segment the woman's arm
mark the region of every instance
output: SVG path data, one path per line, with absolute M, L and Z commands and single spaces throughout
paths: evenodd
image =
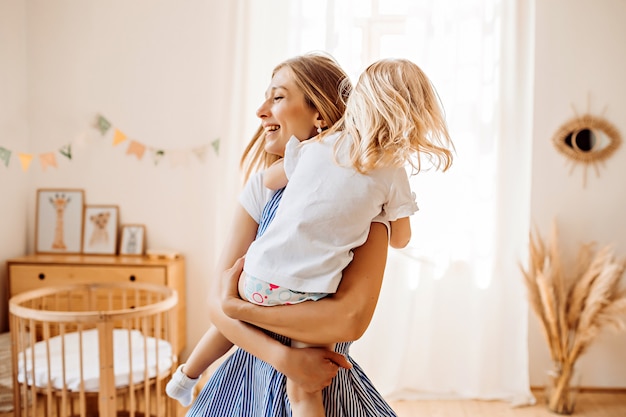
M 230 267 L 245 253 L 255 237 L 258 226 L 256 222 L 242 207 L 238 205 L 233 221 L 232 233 L 228 238 L 217 266 L 218 273 L 212 283 L 209 298 L 209 314 L 212 323 L 228 340 L 260 359 L 272 365 L 280 372 L 310 391 L 320 390 L 329 384 L 338 371 L 338 365 L 347 368 L 351 366 L 344 356 L 337 353 L 323 349 L 293 349 L 280 343 L 260 330 L 246 323 L 226 317 L 221 308 L 220 285 L 220 277 L 222 273 L 232 275 L 235 268 L 240 269 L 240 264 Z
M 355 249 L 352 261 L 343 272 L 342 280 L 336 293 L 315 302 L 306 302 L 294 305 L 267 307 L 254 305 L 240 299 L 237 290 L 237 283 L 241 269 L 231 270 L 231 274 L 224 274 L 224 294 L 222 302 L 223 311 L 232 317 L 303 342 L 314 344 L 327 344 L 345 341 L 352 341 L 360 338 L 369 325 L 376 306 L 382 282 L 386 261 L 388 242 L 386 225 L 380 223 L 372 223 L 367 241 L 360 247 Z

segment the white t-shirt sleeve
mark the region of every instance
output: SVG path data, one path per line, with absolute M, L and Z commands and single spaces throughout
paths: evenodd
M 301 142 L 293 135 L 289 140 L 286 145 L 283 161 L 285 173 L 288 179 L 291 177 L 297 165 L 300 158 L 301 152 Z
M 388 201 L 383 207 L 384 216 L 387 220 L 392 221 L 413 215 L 419 209 L 416 202 L 416 195 L 411 190 L 408 176 L 404 168 L 400 168 L 396 170 L 391 187 Z
M 245 185 L 239 197 L 239 202 L 252 218 L 258 223 L 260 222 L 262 211 L 271 194 L 271 190 L 266 188 L 263 183 L 263 171 L 255 173 L 251 176 Z

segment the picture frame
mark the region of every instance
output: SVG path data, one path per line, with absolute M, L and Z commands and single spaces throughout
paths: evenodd
M 115 255 L 117 252 L 117 246 L 119 222 L 119 207 L 116 205 L 85 205 L 84 218 L 84 230 L 82 242 L 82 250 L 83 254 L 92 254 Z
M 85 194 L 83 189 L 44 188 L 37 189 L 36 196 L 35 243 L 35 253 L 40 254 L 77 254 L 81 253 L 82 238 L 84 223 Z
M 145 226 L 141 224 L 125 224 L 121 226 L 121 233 L 119 251 L 119 255 L 124 255 L 143 256 L 145 252 L 146 238 Z

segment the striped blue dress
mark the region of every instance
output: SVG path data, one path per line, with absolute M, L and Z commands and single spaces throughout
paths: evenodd
M 286 390 L 286 377 L 275 370 L 272 366 L 241 349 L 237 349 L 234 353 L 224 361 L 207 382 L 187 413 L 187 417 L 291 417 L 291 412 Z M 385 401 L 359 366 L 349 355 L 349 348 L 352 342 L 337 343 L 335 350 L 345 355 L 354 367 L 349 370 L 341 369 L 330 385 L 323 390 L 323 398 L 327 417 L 396 417 L 395 413 Z M 263 210 L 257 235 L 262 234 L 273 218 L 282 196 L 282 190 L 278 190 L 272 197 Z M 276 339 L 287 346 L 290 342 L 289 338 L 270 333 Z

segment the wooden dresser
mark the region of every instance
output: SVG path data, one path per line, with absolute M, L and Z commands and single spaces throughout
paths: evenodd
M 110 282 L 138 282 L 164 285 L 177 291 L 178 295 L 177 318 L 177 342 L 174 348 L 179 355 L 185 346 L 186 340 L 186 330 L 185 267 L 184 258 L 180 257 L 173 259 L 151 259 L 146 257 L 132 256 L 80 255 L 39 254 L 15 258 L 7 260 L 9 283 L 9 297 L 22 292 L 49 286 L 85 283 Z

